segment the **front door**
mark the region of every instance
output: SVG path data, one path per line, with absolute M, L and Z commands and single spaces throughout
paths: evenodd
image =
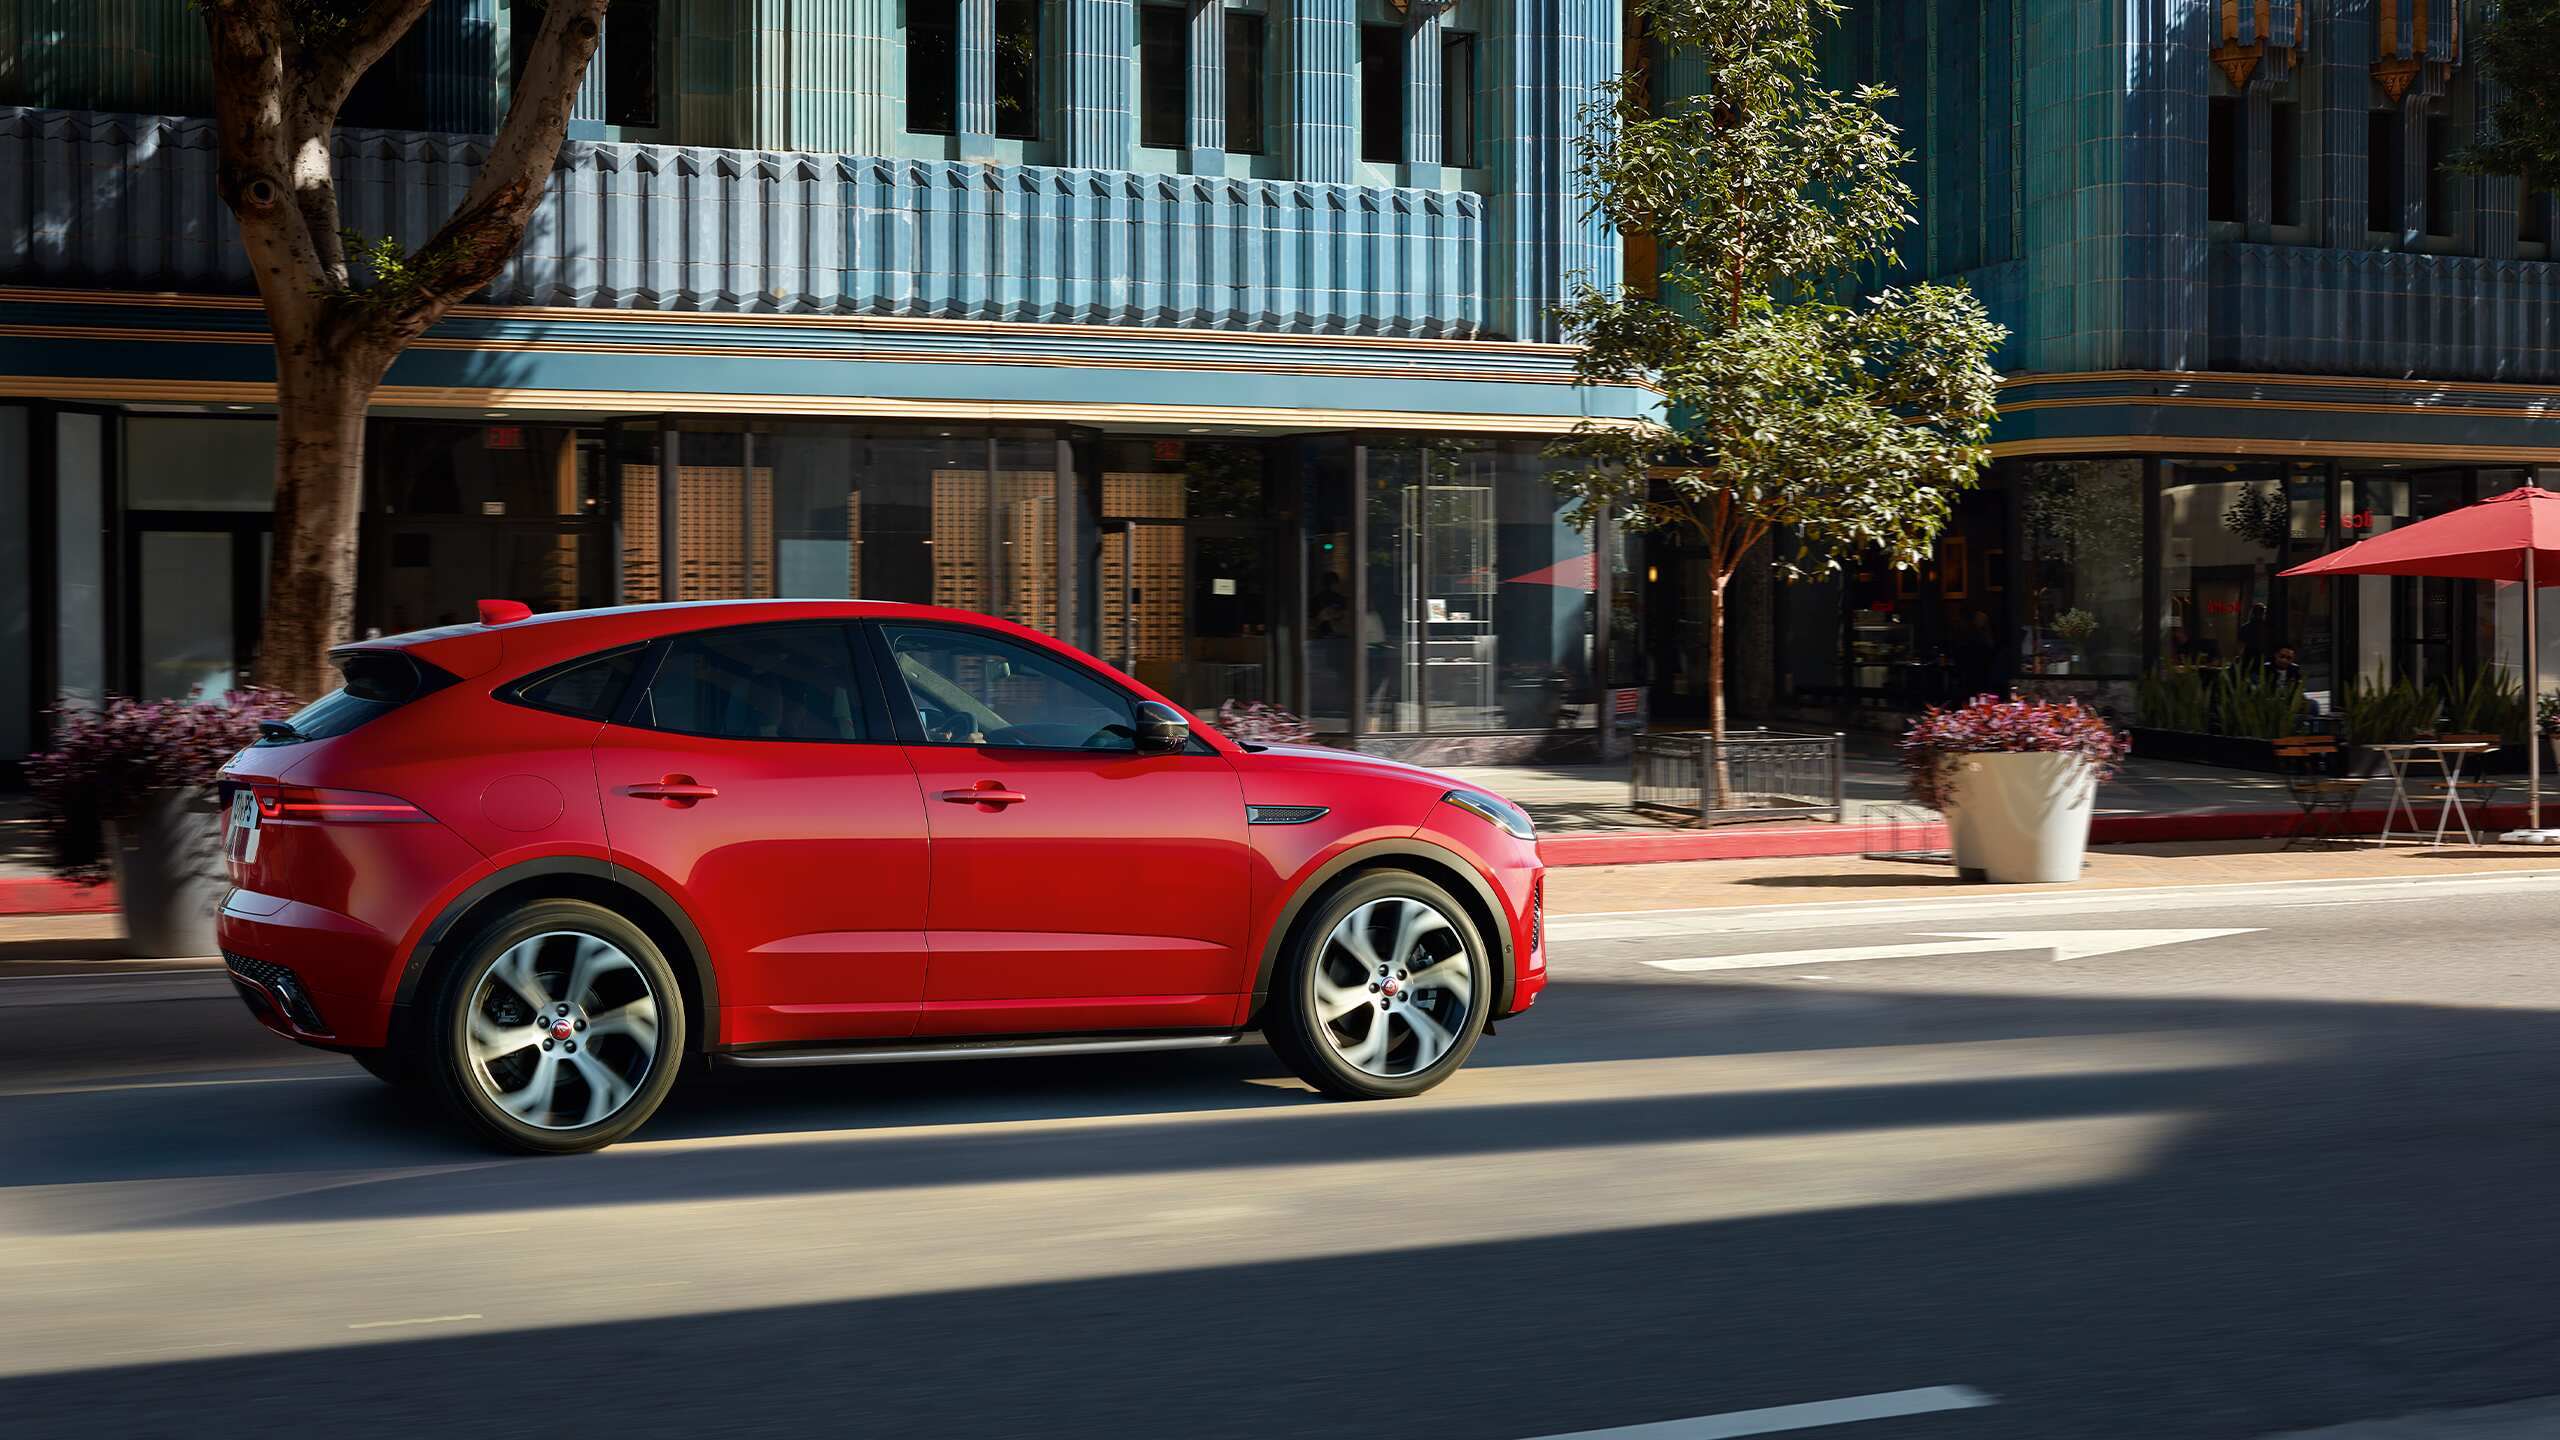
M 1224 757 L 1204 746 L 1176 753 L 1142 753 L 1135 747 L 1132 697 L 1102 677 L 1045 649 L 967 625 L 884 623 L 877 630 L 902 733 L 922 791 L 934 851 L 927 928 L 931 954 L 921 1033 L 1092 1032 L 1237 1024 L 1253 968 L 1244 943 L 1249 890 L 1239 778 Z
M 849 626 L 821 622 L 738 627 L 679 635 L 653 648 L 651 678 L 621 722 L 606 726 L 595 745 L 596 770 L 613 858 L 678 896 L 713 956 L 721 989 L 720 1043 L 745 1044 L 903 1036 L 912 1032 L 924 988 L 927 838 L 915 774 L 890 734 L 885 709 L 859 679 Z

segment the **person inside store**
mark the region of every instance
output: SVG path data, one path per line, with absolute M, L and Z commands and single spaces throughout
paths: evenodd
M 2298 662 L 2296 650 L 2290 646 L 2280 646 L 2276 650 L 2268 668 L 2272 676 L 2279 681 L 2298 682 L 2302 679 L 2302 669 Z
M 2251 607 L 2238 632 L 2240 664 L 2247 666 L 2263 663 L 2269 659 L 2268 641 L 2272 638 L 2267 605 L 2257 601 Z

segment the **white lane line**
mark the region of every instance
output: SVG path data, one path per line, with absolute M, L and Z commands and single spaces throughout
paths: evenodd
M 1719 1440 L 1990 1406 L 1996 1403 L 1993 1397 L 1967 1386 L 1935 1386 L 1614 1428 L 1543 1437 L 1538 1440 Z
M 44 1087 L 0 1091 L 0 1099 L 30 1098 L 115 1093 L 132 1091 L 294 1083 L 354 1083 L 369 1078 L 359 1073 L 335 1073 L 335 1067 L 331 1067 L 333 1073 L 267 1077 L 206 1079 Z
M 1711 907 L 1557 914 L 1549 921 L 1549 935 L 1557 942 L 1660 938 L 1682 934 L 1856 927 L 1871 915 L 1885 914 L 1911 922 L 2021 913 L 2086 913 L 2147 908 L 2145 902 L 2175 898 L 2183 909 L 2260 906 L 2285 902 L 2338 903 L 2349 898 L 2446 898 L 2462 894 L 2529 894 L 2560 887 L 2560 866 L 2550 869 L 2473 872 L 2421 877 L 2361 877 L 2090 890 L 2046 890 L 1956 898 L 1803 902 L 1755 906 Z
M 350 1330 L 361 1330 L 479 1320 L 484 1318 L 480 1313 L 450 1315 L 396 1319 L 350 1323 L 345 1327 Z
M 1650 967 L 1681 973 L 1761 968 L 1808 963 L 1834 963 L 1962 955 L 1973 956 L 2010 952 L 2048 952 L 2051 959 L 2060 962 L 2258 932 L 2254 929 L 2163 929 L 1975 933 L 1944 940 L 1887 945 L 1767 952 L 1644 961 Z

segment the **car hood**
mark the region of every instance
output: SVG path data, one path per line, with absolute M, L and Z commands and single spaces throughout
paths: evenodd
M 1461 781 L 1427 768 L 1377 755 L 1322 746 L 1300 745 L 1267 745 L 1246 753 L 1239 762 L 1246 766 L 1264 765 L 1274 768 L 1297 768 L 1309 765 L 1328 766 L 1372 773 L 1391 773 L 1448 788 L 1470 788 Z

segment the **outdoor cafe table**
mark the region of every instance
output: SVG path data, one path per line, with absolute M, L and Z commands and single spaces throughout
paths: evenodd
M 2376 845 L 2388 845 L 2394 836 L 2394 818 L 2405 812 L 2412 825 L 2406 836 L 2414 841 L 2426 838 L 2406 784 L 2412 772 L 2431 765 L 2442 778 L 2445 792 L 2432 842 L 2441 845 L 2449 825 L 2458 821 L 2467 840 L 2478 843 L 2460 799 L 2459 782 L 2463 761 L 2470 756 L 2496 750 L 2496 745 L 2478 741 L 2425 741 L 2373 745 L 2369 747 L 2383 758 L 2391 781 L 2391 803 Z

